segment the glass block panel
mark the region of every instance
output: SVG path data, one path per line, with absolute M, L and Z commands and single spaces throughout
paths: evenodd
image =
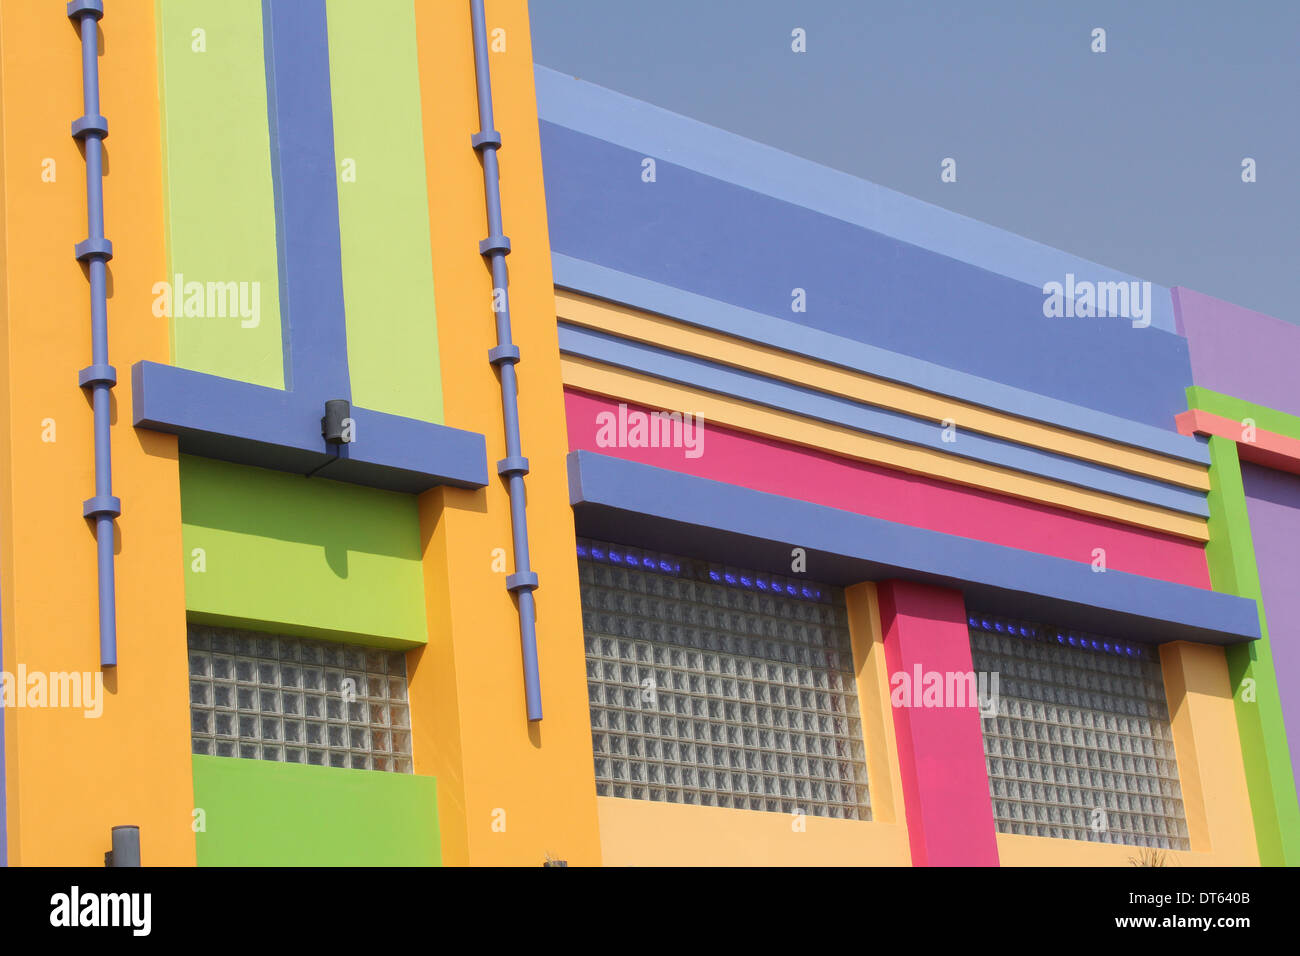
M 862 820 L 871 818 L 851 645 L 842 590 L 815 583 L 604 542 L 579 539 L 578 551 L 597 792 L 601 795 L 665 801 Z
M 996 713 L 982 719 L 990 791 L 998 832 L 1178 850 L 1190 849 L 1164 685 L 1156 646 L 983 614 L 972 614 L 968 621 L 974 670 L 998 677 Z
M 286 636 L 188 624 L 192 748 L 194 753 L 406 773 L 412 773 L 405 657 L 400 653 Z

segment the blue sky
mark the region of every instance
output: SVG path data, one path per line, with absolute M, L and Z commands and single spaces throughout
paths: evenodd
M 1077 2 L 1070 0 L 669 0 L 529 0 L 536 62 L 765 143 L 1163 285 L 1182 285 L 1300 324 L 1300 303 L 1292 288 L 1300 273 L 1300 6 L 1296 0 Z M 957 160 L 957 183 L 940 182 L 940 160 Z M 1106 29 L 1107 53 L 1091 53 L 1091 32 Z M 791 52 L 791 30 L 806 30 L 807 53 Z M 1257 182 L 1240 180 L 1244 156 L 1257 161 Z

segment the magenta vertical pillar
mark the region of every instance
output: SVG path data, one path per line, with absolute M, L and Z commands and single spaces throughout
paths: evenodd
M 883 642 L 894 702 L 893 714 L 913 864 L 932 866 L 995 866 L 999 864 L 978 705 L 975 701 L 956 706 L 946 698 L 928 707 L 921 703 L 919 689 L 912 693 L 916 681 L 928 674 L 940 674 L 944 686 L 950 685 L 949 675 L 967 675 L 973 670 L 964 599 L 960 592 L 902 581 L 887 581 L 878 585 Z M 905 706 L 899 706 L 897 696 L 906 696 Z

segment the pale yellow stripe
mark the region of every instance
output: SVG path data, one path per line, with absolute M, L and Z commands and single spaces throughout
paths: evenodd
M 563 384 L 644 405 L 703 414 L 705 420 L 799 445 L 910 472 L 1164 532 L 1199 541 L 1209 540 L 1206 519 L 1026 474 L 859 432 L 851 429 L 757 406 L 731 397 L 673 384 L 639 373 L 618 369 L 582 357 L 563 355 L 562 362 Z
M 558 317 L 570 323 L 610 333 L 680 353 L 689 354 L 806 387 L 940 423 L 951 420 L 959 430 L 966 429 L 1200 491 L 1210 490 L 1208 466 L 1171 458 L 1161 454 L 1013 416 L 909 386 L 840 368 L 820 361 L 684 324 L 666 317 L 556 289 Z

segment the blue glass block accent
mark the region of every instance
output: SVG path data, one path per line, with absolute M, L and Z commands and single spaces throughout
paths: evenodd
M 587 540 L 578 543 L 592 558 L 579 557 L 595 775 L 599 795 L 691 804 L 862 820 L 870 819 L 869 793 L 852 655 L 842 590 L 803 585 L 791 579 Z M 636 561 L 602 563 L 593 557 L 599 552 L 634 556 Z

